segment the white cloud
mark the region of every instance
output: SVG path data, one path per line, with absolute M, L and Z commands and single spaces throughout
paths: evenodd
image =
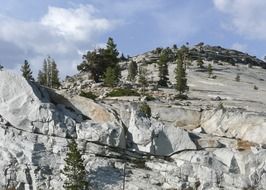
M 47 13 L 40 19 L 36 21 L 25 21 L 5 16 L 0 16 L 0 42 L 5 42 L 5 44 L 1 43 L 3 46 L 8 44 L 11 48 L 9 54 L 12 55 L 12 49 L 16 51 L 13 56 L 21 58 L 11 63 L 6 64 L 5 60 L 0 60 L 0 64 L 3 64 L 7 66 L 11 69 L 19 68 L 17 65 L 23 63 L 24 59 L 29 59 L 36 74 L 37 69 L 40 69 L 42 65 L 42 61 L 47 55 L 51 55 L 56 61 L 61 72 L 61 76 L 68 74 L 76 73 L 75 66 L 81 62 L 81 57 L 79 53 L 87 49 L 90 49 L 96 46 L 99 37 L 106 32 L 111 30 L 116 24 L 116 22 L 96 15 L 97 10 L 93 6 L 89 5 L 87 6 L 80 6 L 76 8 L 71 8 L 67 9 L 55 7 L 49 7 Z M 0 57 L 6 57 L 7 61 L 11 61 L 5 56 L 4 51 L 0 51 Z M 0 50 L 5 48 L 0 45 Z
M 41 20 L 41 24 L 51 29 L 50 31 L 54 34 L 63 37 L 67 40 L 81 41 L 90 39 L 96 34 L 102 31 L 106 31 L 112 27 L 112 23 L 108 19 L 102 18 L 97 18 L 93 16 L 96 10 L 92 5 L 88 5 L 86 6 L 81 6 L 76 9 L 68 9 L 53 7 L 49 7 L 48 12 Z
M 243 52 L 247 51 L 247 45 L 246 44 L 242 44 L 237 42 L 233 44 L 232 44 L 231 48 L 239 51 Z
M 266 4 L 265 0 L 213 0 L 213 2 L 216 8 L 223 13 L 227 15 L 228 15 L 228 20 L 226 20 L 224 24 L 223 22 L 223 27 L 236 32 L 246 37 L 253 39 L 259 39 L 266 40 Z

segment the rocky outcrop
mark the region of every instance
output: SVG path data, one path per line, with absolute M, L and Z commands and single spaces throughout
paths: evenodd
M 166 126 L 162 123 L 153 119 L 148 118 L 144 117 L 138 117 L 138 113 L 134 110 L 132 110 L 128 129 L 129 135 L 128 133 L 129 138 L 128 140 L 133 144 L 129 148 L 131 147 L 136 150 L 147 152 L 158 155 L 169 155 L 175 152 L 186 150 L 195 150 L 196 146 L 190 138 L 188 133 L 183 129 L 173 126 Z
M 226 136 L 230 138 L 236 138 L 260 144 L 266 144 L 266 135 L 261 132 L 266 130 L 265 116 L 263 113 L 259 114 L 254 112 L 251 112 L 240 109 L 220 109 L 216 110 L 206 111 L 203 113 L 201 126 L 208 134 L 212 134 L 220 136 Z
M 69 138 L 76 138 L 79 147 L 82 151 L 85 165 L 88 172 L 88 179 L 93 189 L 106 190 L 121 189 L 125 178 L 125 188 L 130 190 L 153 189 L 157 190 L 176 189 L 199 189 L 203 190 L 214 189 L 265 189 L 266 179 L 266 156 L 264 128 L 264 114 L 241 109 L 231 108 L 220 109 L 199 104 L 203 107 L 190 106 L 191 102 L 170 102 L 157 100 L 148 103 L 152 110 L 151 118 L 143 117 L 138 110 L 139 102 L 124 100 L 104 100 L 97 102 L 79 96 L 71 95 L 64 90 L 56 91 L 42 87 L 37 84 L 25 80 L 21 77 L 7 72 L 0 72 L 0 189 L 14 188 L 24 190 L 37 190 L 42 189 L 61 190 L 65 176 L 59 172 L 64 166 L 64 159 L 67 150 L 66 146 Z M 203 102 L 199 101 L 194 104 Z

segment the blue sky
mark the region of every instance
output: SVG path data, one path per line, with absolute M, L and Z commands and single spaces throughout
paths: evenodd
M 88 50 L 103 46 L 109 36 L 113 37 L 118 46 L 119 50 L 125 54 L 133 55 L 145 52 L 160 46 L 165 47 L 175 44 L 179 46 L 187 42 L 193 45 L 199 42 L 214 45 L 220 45 L 229 48 L 237 49 L 262 58 L 266 53 L 266 0 L 260 0 L 68 0 L 19 0 L 0 0 L 0 64 L 11 70 L 18 71 L 25 58 L 29 61 L 35 74 L 41 67 L 44 58 L 49 55 L 54 58 L 60 70 L 62 78 L 66 75 L 71 75 L 77 72 L 75 66 L 81 62 L 82 54 Z

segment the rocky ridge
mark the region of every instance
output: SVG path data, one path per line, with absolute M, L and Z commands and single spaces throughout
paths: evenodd
M 199 69 L 194 61 L 187 71 L 190 90 L 188 95 L 190 99 L 181 101 L 173 99 L 175 92 L 172 88 L 152 88 L 147 92 L 156 98 L 148 102 L 152 112 L 151 118 L 143 117 L 139 112 L 140 101 L 134 97 L 108 98 L 104 95 L 111 90 L 89 80 L 86 74 L 77 75 L 66 80 L 61 90 L 55 91 L 27 81 L 21 77 L 5 71 L 0 71 L 0 131 L 1 135 L 0 144 L 0 188 L 5 189 L 31 189 L 35 190 L 46 189 L 61 190 L 64 178 L 60 171 L 64 167 L 67 139 L 75 137 L 84 156 L 89 181 L 94 189 L 122 189 L 125 176 L 125 189 L 135 190 L 150 189 L 203 189 L 266 189 L 266 154 L 265 117 L 266 100 L 264 80 L 266 80 L 265 70 L 259 67 L 249 68 L 242 64 L 231 65 L 221 61 L 217 64 L 206 60 L 205 64 L 213 64 L 216 79 L 208 78 L 205 70 Z M 148 69 L 148 77 L 151 83 L 157 80 L 158 71 L 155 64 L 140 63 L 139 64 Z M 78 96 L 80 90 L 92 90 L 100 96 L 96 101 Z M 170 81 L 174 85 L 174 63 L 169 63 Z M 241 77 L 240 82 L 233 81 L 237 72 Z M 122 73 L 124 82 L 126 80 L 127 72 L 125 69 Z M 253 89 L 254 84 L 258 86 L 258 90 Z

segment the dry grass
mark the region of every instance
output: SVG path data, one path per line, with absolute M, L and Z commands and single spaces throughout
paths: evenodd
M 238 140 L 237 143 L 237 149 L 241 151 L 248 150 L 250 150 L 251 146 L 255 146 L 255 144 L 251 142 L 243 140 Z

